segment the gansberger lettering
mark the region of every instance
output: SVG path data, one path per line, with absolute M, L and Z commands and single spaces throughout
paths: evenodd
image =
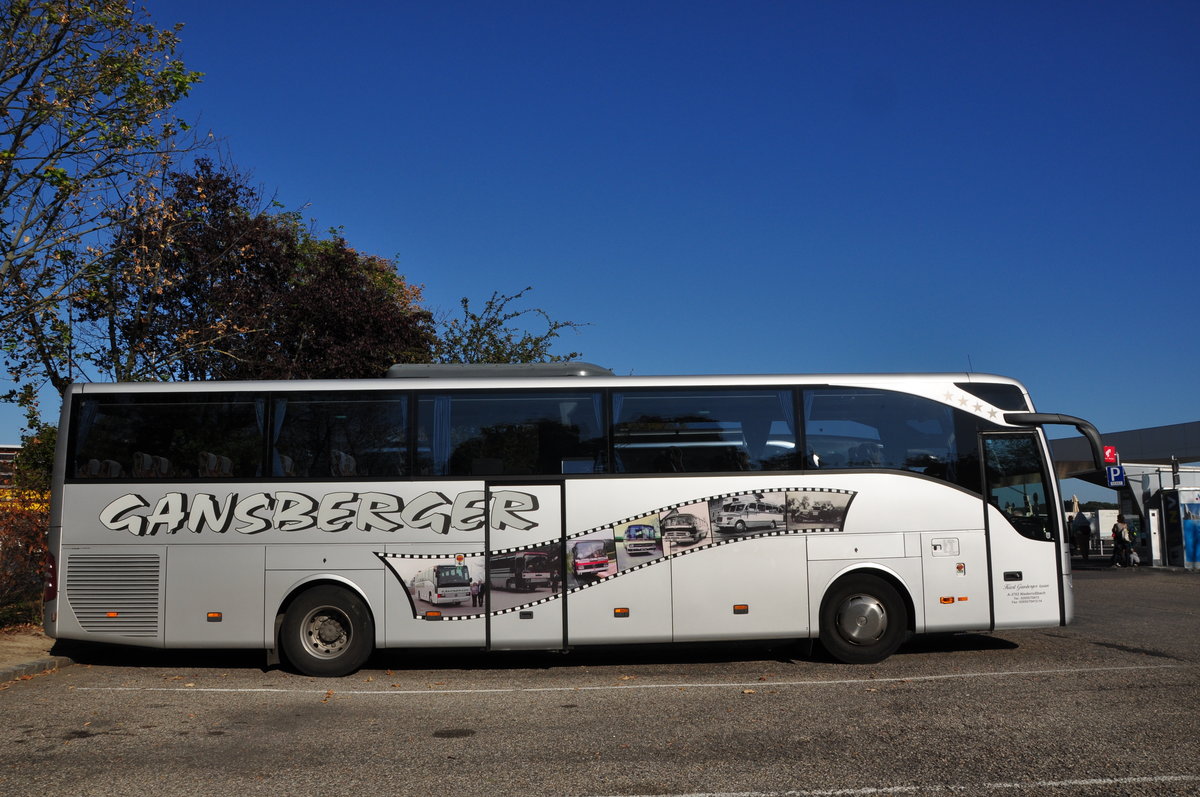
M 125 494 L 107 504 L 98 516 L 101 524 L 112 531 L 124 531 L 136 536 L 202 532 L 256 534 L 274 529 L 281 532 L 320 531 L 324 532 L 363 531 L 395 532 L 407 528 L 449 534 L 451 530 L 466 532 L 481 530 L 488 515 L 496 529 L 532 530 L 539 524 L 528 515 L 539 509 L 537 496 L 510 490 L 492 491 L 490 507 L 484 507 L 487 497 L 482 489 L 459 492 L 453 499 L 438 491 L 428 491 L 406 501 L 393 493 L 333 491 L 316 497 L 294 491 L 260 492 L 243 495 L 232 493 L 219 498 L 211 494 L 166 493 L 153 504 L 139 494 Z

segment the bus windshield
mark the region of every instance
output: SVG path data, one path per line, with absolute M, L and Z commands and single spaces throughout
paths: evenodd
M 575 558 L 580 559 L 606 558 L 605 544 L 601 541 L 588 541 L 575 544 L 574 548 Z
M 437 567 L 437 582 L 439 586 L 470 586 L 470 577 L 468 568 L 464 565 L 443 565 Z

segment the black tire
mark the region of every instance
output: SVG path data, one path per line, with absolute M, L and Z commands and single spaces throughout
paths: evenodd
M 320 585 L 299 594 L 287 609 L 281 631 L 281 649 L 289 663 L 302 674 L 313 676 L 336 677 L 351 674 L 365 663 L 374 649 L 374 626 L 370 613 L 362 599 L 350 590 L 332 585 Z
M 746 532 L 747 528 L 744 522 L 739 520 L 735 523 L 734 530 L 736 534 L 742 534 Z
M 847 576 L 836 582 L 826 595 L 820 613 L 820 640 L 827 652 L 841 662 L 852 664 L 876 663 L 885 659 L 896 650 L 904 639 L 907 628 L 907 614 L 905 604 L 898 592 L 891 584 L 876 576 L 863 574 Z

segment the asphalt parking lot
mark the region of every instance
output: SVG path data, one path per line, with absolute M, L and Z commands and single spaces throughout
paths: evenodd
M 842 795 L 937 794 L 1194 795 L 1200 789 L 1200 574 L 1143 570 L 1078 571 L 1076 623 L 1064 628 L 918 639 L 878 666 L 842 666 L 792 647 L 627 648 L 565 654 L 380 653 L 359 673 L 343 679 L 313 679 L 263 667 L 262 655 L 72 647 L 73 666 L 8 685 L 0 694 L 0 794 L 239 794 L 553 795 Z

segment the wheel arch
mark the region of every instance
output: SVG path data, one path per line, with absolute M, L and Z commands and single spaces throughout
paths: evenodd
M 365 604 L 374 628 L 375 643 L 376 647 L 381 647 L 383 639 L 381 618 L 372 601 L 368 590 L 363 589 L 358 583 L 341 575 L 326 573 L 308 575 L 298 580 L 283 591 L 283 597 L 278 601 L 271 624 L 270 650 L 279 650 L 281 627 L 288 608 L 293 604 L 297 597 L 311 589 L 321 586 L 332 586 L 344 588 L 353 593 Z
M 917 612 L 918 607 L 914 600 L 911 588 L 903 576 L 891 568 L 876 562 L 849 564 L 831 575 L 811 604 L 810 633 L 815 639 L 820 633 L 820 617 L 830 594 L 841 581 L 852 576 L 870 575 L 879 578 L 892 586 L 905 604 L 906 616 L 906 631 L 911 634 L 916 632 Z

